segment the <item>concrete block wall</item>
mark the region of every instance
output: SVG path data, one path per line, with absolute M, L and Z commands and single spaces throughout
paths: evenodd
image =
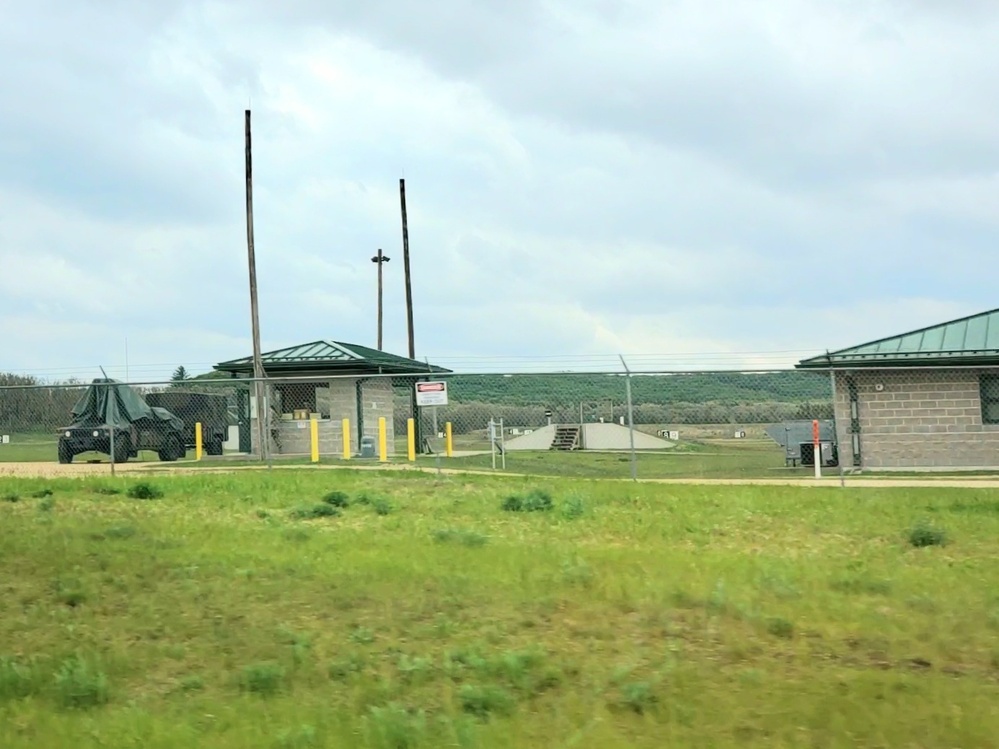
M 331 380 L 328 387 L 315 387 L 317 403 L 321 413 L 335 423 L 340 434 L 341 449 L 342 451 L 342 420 L 345 418 L 350 420 L 350 440 L 352 453 L 356 453 L 359 448 L 357 429 L 357 419 L 356 378 Z
M 385 416 L 387 433 L 388 451 L 390 455 L 394 454 L 394 442 L 395 438 L 394 421 L 394 390 L 390 379 L 370 379 L 362 382 L 362 396 L 364 425 L 363 430 L 365 436 L 374 437 L 377 450 L 379 418 Z
M 315 412 L 321 414 L 318 424 L 321 457 L 341 457 L 343 449 L 342 419 L 347 418 L 350 423 L 350 447 L 352 456 L 360 450 L 358 420 L 356 378 L 330 380 L 329 387 L 317 387 L 315 383 L 285 386 L 307 389 L 315 404 Z M 388 453 L 394 455 L 393 390 L 390 379 L 362 380 L 363 435 L 374 437 L 377 446 L 379 417 L 386 417 Z M 277 435 L 271 442 L 271 453 L 285 455 L 311 455 L 311 435 L 308 421 L 275 420 L 272 426 Z M 257 454 L 256 419 L 251 419 L 251 449 Z
M 840 460 L 847 468 L 853 464 L 853 455 L 848 380 L 852 377 L 857 389 L 862 469 L 999 468 L 999 425 L 983 424 L 979 383 L 980 370 L 950 369 L 928 370 L 857 370 L 851 374 L 839 371 L 836 376 L 835 411 Z M 998 369 L 984 371 L 999 373 Z
M 277 427 L 277 439 L 280 445 L 280 455 L 311 455 L 311 433 L 309 421 L 283 421 Z M 320 455 L 326 457 L 339 457 L 342 453 L 343 444 L 342 435 L 342 424 L 340 420 L 334 421 L 324 419 L 318 421 L 319 443 Z

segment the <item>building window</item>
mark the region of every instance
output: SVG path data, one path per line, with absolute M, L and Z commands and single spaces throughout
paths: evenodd
M 982 420 L 983 424 L 999 424 L 999 374 L 982 374 L 980 377 L 980 388 L 981 410 Z

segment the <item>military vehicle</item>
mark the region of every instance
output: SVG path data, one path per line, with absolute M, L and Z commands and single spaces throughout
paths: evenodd
M 156 452 L 161 461 L 174 461 L 184 457 L 186 451 L 184 441 L 184 422 L 167 409 L 149 406 L 129 385 L 107 378 L 95 379 L 71 411 L 72 419 L 70 425 L 59 430 L 58 457 L 60 463 L 71 463 L 76 455 L 88 452 L 99 452 L 111 456 L 115 463 L 123 463 L 145 450 Z
M 164 408 L 182 416 L 185 423 L 184 436 L 185 447 L 194 449 L 196 442 L 196 424 L 201 422 L 203 448 L 208 455 L 223 455 L 223 443 L 228 439 L 229 427 L 234 421 L 230 413 L 229 397 L 225 394 L 197 392 L 170 388 L 164 391 L 146 395 L 145 400 L 150 406 Z

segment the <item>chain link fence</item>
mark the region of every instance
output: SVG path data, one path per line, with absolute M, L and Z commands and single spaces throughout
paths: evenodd
M 801 370 L 639 373 L 635 372 L 319 377 L 265 380 L 259 409 L 251 379 L 125 384 L 101 379 L 90 383 L 50 384 L 8 381 L 0 385 L 0 462 L 125 463 L 168 462 L 196 466 L 265 461 L 269 464 L 332 463 L 410 465 L 570 477 L 666 479 L 696 479 L 812 477 L 816 472 L 845 479 L 859 472 L 999 470 L 999 370 L 943 368 L 872 370 L 834 372 Z M 446 405 L 416 406 L 416 383 L 446 382 Z

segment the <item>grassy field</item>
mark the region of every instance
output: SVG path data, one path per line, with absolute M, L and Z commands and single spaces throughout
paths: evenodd
M 643 478 L 737 478 L 812 475 L 812 468 L 786 468 L 783 452 L 770 443 L 731 440 L 725 444 L 685 444 L 675 451 L 636 453 L 637 474 Z M 631 458 L 629 452 L 597 452 L 526 451 L 522 452 L 506 452 L 506 470 L 510 472 L 549 476 L 625 478 L 631 476 Z M 447 467 L 484 469 L 493 467 L 491 454 L 452 458 L 446 461 Z M 427 457 L 420 460 L 432 463 L 435 458 Z
M 974 490 L 880 490 L 670 486 L 416 474 L 276 471 L 264 472 L 95 480 L 5 480 L 0 483 L 0 747 L 24 747 L 562 747 L 994 747 L 999 719 L 999 493 Z
M 25 435 L 12 435 L 10 443 L 6 444 L 0 444 L 0 463 L 7 462 L 56 462 L 58 458 L 58 439 L 51 434 L 27 434 Z M 84 453 L 74 456 L 74 463 L 80 463 L 91 461 L 98 461 L 107 462 L 109 457 L 105 454 L 93 452 L 94 453 Z M 159 460 L 157 454 L 152 451 L 140 451 L 138 458 L 130 459 L 147 462 Z M 189 456 L 193 458 L 193 451 L 189 451 Z

